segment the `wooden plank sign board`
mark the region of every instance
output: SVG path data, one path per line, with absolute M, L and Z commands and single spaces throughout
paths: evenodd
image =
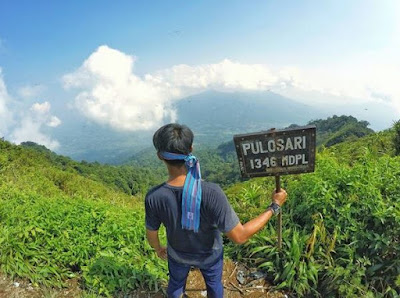
M 316 136 L 316 128 L 313 124 L 309 126 L 297 127 L 293 129 L 271 130 L 262 132 L 236 135 L 234 137 L 234 141 L 239 162 L 239 165 L 242 177 L 246 178 L 268 176 L 273 176 L 314 172 L 315 164 Z

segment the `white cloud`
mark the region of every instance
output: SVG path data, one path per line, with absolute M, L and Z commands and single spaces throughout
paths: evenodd
M 159 71 L 152 75 L 146 75 L 146 80 L 156 83 L 162 83 L 179 88 L 200 89 L 215 89 L 224 91 L 247 90 L 265 90 L 278 83 L 279 77 L 264 65 L 258 64 L 252 64 L 252 65 L 235 62 L 225 59 L 219 63 L 196 66 L 180 65 L 174 66 L 169 69 Z
M 392 107 L 400 114 L 400 85 L 397 81 L 400 76 L 400 56 L 394 51 L 360 54 L 348 61 L 335 62 L 317 67 L 309 68 L 292 66 L 273 69 L 262 64 L 245 64 L 225 59 L 218 63 L 194 66 L 178 65 L 139 77 L 133 72 L 135 58 L 107 46 L 101 46 L 85 60 L 81 67 L 74 72 L 64 76 L 64 87 L 69 88 L 78 88 L 79 92 L 75 100 L 76 107 L 87 117 L 99 123 L 103 123 L 120 130 L 142 130 L 154 128 L 166 121 L 174 121 L 176 112 L 171 108 L 171 103 L 188 95 L 211 89 L 223 91 L 256 91 L 271 90 L 294 98 L 307 104 L 324 105 L 337 105 L 367 103 L 373 102 Z
M 178 65 L 168 69 L 159 71 L 152 75 L 148 74 L 145 78 L 159 84 L 166 84 L 180 89 L 180 94 L 185 94 L 185 90 L 199 90 L 214 89 L 224 91 L 256 91 L 270 90 L 283 94 L 290 90 L 290 96 L 307 104 L 334 104 L 339 105 L 347 103 L 382 102 L 382 100 L 396 108 L 400 111 L 400 85 L 397 81 L 400 76 L 400 64 L 393 59 L 399 54 L 385 55 L 368 54 L 359 55 L 358 59 L 337 65 L 324 65 L 317 68 L 283 67 L 279 69 L 272 69 L 262 64 L 243 64 L 226 60 L 219 63 L 199 66 Z M 384 62 L 379 59 L 384 56 L 393 58 Z M 301 97 L 305 92 L 312 94 L 311 98 Z M 384 95 L 380 99 L 377 95 Z
M 42 131 L 43 125 L 54 127 L 58 126 L 61 122 L 57 117 L 50 115 L 51 104 L 47 102 L 43 103 L 34 103 L 31 107 L 28 113 L 24 114 L 20 121 L 18 125 L 13 131 L 10 136 L 12 142 L 19 144 L 26 141 L 31 141 L 43 145 L 52 150 L 58 149 L 59 145 L 58 140 L 53 140 Z
M 101 46 L 87 59 L 79 69 L 72 73 L 64 76 L 64 86 L 67 88 L 77 88 L 81 90 L 76 97 L 75 104 L 78 109 L 87 117 L 97 122 L 106 124 L 117 129 L 126 130 L 142 130 L 154 128 L 158 126 L 166 120 L 170 121 L 174 121 L 174 112 L 171 106 L 171 100 L 173 96 L 174 90 L 163 85 L 141 79 L 133 73 L 134 57 L 125 54 L 119 51 L 105 46 Z
M 58 141 L 52 139 L 48 136 L 41 132 L 41 128 L 44 122 L 37 121 L 33 118 L 31 116 L 27 116 L 21 120 L 20 125 L 15 129 L 11 135 L 11 140 L 17 144 L 26 141 L 31 141 L 45 146 L 51 150 L 56 150 L 59 146 Z
M 37 85 L 26 85 L 18 89 L 18 94 L 20 97 L 28 99 L 33 98 L 38 96 L 45 90 L 45 86 L 40 84 L 35 84 Z
M 21 104 L 16 104 L 16 101 L 9 94 L 5 83 L 2 76 L 2 70 L 0 67 L 0 137 L 4 137 L 9 140 L 17 144 L 26 141 L 32 141 L 45 146 L 52 150 L 59 148 L 59 143 L 48 136 L 42 131 L 43 126 L 56 127 L 62 123 L 57 117 L 50 114 L 51 106 L 49 102 L 37 103 L 33 104 L 28 111 L 21 111 Z
M 13 119 L 11 114 L 7 106 L 10 101 L 10 97 L 3 79 L 2 73 L 2 69 L 0 67 L 0 137 L 2 137 L 7 134 L 9 127 L 12 123 Z
M 61 120 L 57 117 L 55 116 L 51 116 L 49 120 L 46 124 L 47 126 L 52 127 L 56 127 L 60 125 L 61 124 Z
M 9 95 L 4 81 L 2 76 L 1 67 L 0 70 L 0 137 L 5 137 L 13 142 L 18 144 L 25 141 L 32 141 L 44 145 L 50 149 L 55 149 L 59 147 L 59 143 L 55 140 L 53 140 L 41 131 L 43 125 L 46 124 L 51 127 L 57 127 L 61 122 L 57 117 L 50 115 L 50 103 L 46 102 L 33 104 L 28 112 L 22 112 L 22 116 L 17 114 L 21 114 L 21 111 L 14 111 L 15 109 L 10 109 L 9 106 L 14 102 L 13 98 Z M 20 104 L 15 106 L 20 107 Z
M 31 108 L 31 110 L 39 114 L 47 114 L 50 110 L 51 106 L 49 102 L 45 101 L 47 102 L 41 103 L 34 103 Z
M 350 60 L 341 63 L 322 65 L 317 68 L 293 68 L 280 70 L 283 84 L 279 88 L 273 89 L 277 92 L 302 101 L 309 104 L 326 105 L 338 105 L 375 103 L 390 108 L 394 111 L 393 114 L 400 118 L 400 85 L 397 80 L 400 76 L 400 55 L 392 50 L 379 52 L 360 54 Z M 308 92 L 309 97 L 304 97 L 304 92 Z M 382 117 L 387 117 L 387 115 L 382 115 Z

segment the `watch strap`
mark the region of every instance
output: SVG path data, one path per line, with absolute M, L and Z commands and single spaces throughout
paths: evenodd
M 274 215 L 277 214 L 281 213 L 280 212 L 281 206 L 274 202 L 267 208 L 270 209 L 273 213 Z

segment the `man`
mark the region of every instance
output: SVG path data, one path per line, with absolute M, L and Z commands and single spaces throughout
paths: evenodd
M 153 136 L 153 143 L 157 151 L 157 155 L 166 165 L 169 175 L 168 181 L 150 190 L 145 199 L 147 239 L 159 257 L 164 259 L 168 258 L 169 276 L 169 282 L 167 292 L 169 297 L 180 297 L 184 293 L 187 276 L 191 266 L 199 267 L 205 280 L 209 297 L 223 297 L 222 273 L 223 265 L 223 246 L 221 232 L 237 244 L 243 244 L 253 235 L 264 227 L 274 213 L 279 212 L 279 208 L 285 203 L 287 195 L 284 189 L 272 195 L 272 204 L 260 215 L 243 225 L 230 205 L 224 193 L 218 185 L 201 180 L 199 161 L 192 155 L 193 133 L 187 126 L 172 123 L 159 128 Z M 162 222 L 166 228 L 168 244 L 167 248 L 160 245 L 158 230 Z

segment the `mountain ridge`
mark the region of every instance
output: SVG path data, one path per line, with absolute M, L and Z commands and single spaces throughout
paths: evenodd
M 234 134 L 267 129 L 274 127 L 283 127 L 295 122 L 301 123 L 324 116 L 324 112 L 275 93 L 269 91 L 263 92 L 231 92 L 207 91 L 202 93 L 187 97 L 175 103 L 174 107 L 177 112 L 177 122 L 188 125 L 196 134 L 196 146 L 206 147 L 219 145 L 222 140 L 229 140 Z M 106 163 L 119 164 L 133 154 L 151 145 L 151 139 L 153 131 L 133 132 L 119 132 L 103 125 L 93 123 L 77 115 L 70 115 L 63 119 L 64 124 L 52 132 L 52 137 L 60 142 L 61 146 L 57 153 L 69 156 L 76 160 L 96 161 Z

